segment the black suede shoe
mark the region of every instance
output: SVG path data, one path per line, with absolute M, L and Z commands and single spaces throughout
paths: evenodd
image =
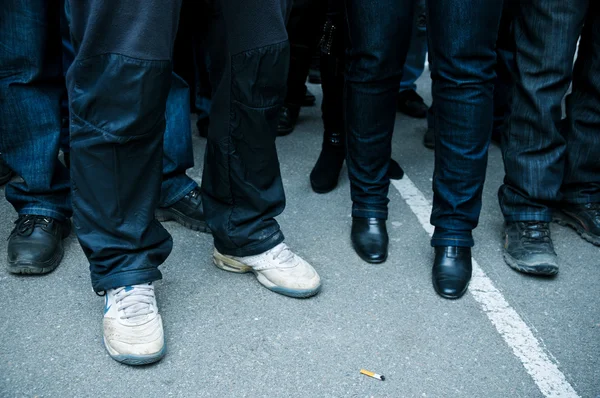
M 8 245 L 8 272 L 15 274 L 44 274 L 53 271 L 60 263 L 64 254 L 63 239 L 69 235 L 71 228 L 70 221 L 60 222 L 50 217 L 35 215 L 20 215 L 15 222 L 15 227 L 9 236 Z
M 279 119 L 277 129 L 277 136 L 284 136 L 290 134 L 294 129 L 297 122 L 300 110 L 300 106 L 291 104 L 284 104 L 280 111 Z
M 351 233 L 351 239 L 353 247 L 357 254 L 365 261 L 371 263 L 382 263 L 387 259 L 388 251 L 388 246 L 389 240 L 386 225 L 386 220 L 373 218 L 353 217 Z
M 513 222 L 505 224 L 504 239 L 504 249 L 503 256 L 507 264 L 512 268 L 518 271 L 531 274 L 551 276 L 558 273 L 557 255 L 554 250 L 550 234 L 549 223 L 537 221 L 528 221 L 526 222 Z
M 432 272 L 432 281 L 434 289 L 440 296 L 449 299 L 457 299 L 463 296 L 467 290 L 472 274 L 471 249 L 469 247 L 439 246 L 435 248 L 435 257 Z
M 427 105 L 424 102 L 423 98 L 418 95 L 414 90 L 405 90 L 398 93 L 397 100 L 397 110 L 409 116 L 416 118 L 426 118 L 428 109 Z
M 423 140 L 423 144 L 426 148 L 430 149 L 434 149 L 435 145 L 435 142 L 434 129 L 428 127 L 424 135 Z
M 345 148 L 342 133 L 338 132 L 329 132 L 325 131 L 324 140 L 321 152 L 317 161 L 310 175 L 310 181 L 313 191 L 317 193 L 327 193 L 334 189 L 337 185 L 339 176 L 345 157 Z
M 569 226 L 576 230 L 585 240 L 597 246 L 600 246 L 600 203 L 590 203 L 583 205 L 564 205 L 560 211 L 555 213 L 554 221 L 563 226 Z
M 196 187 L 183 198 L 171 206 L 164 208 L 159 207 L 155 212 L 156 219 L 161 222 L 171 221 L 175 221 L 187 228 L 197 231 L 204 232 L 210 232 L 205 222 L 201 198 L 201 192 L 199 187 Z
M 0 156 L 0 185 L 3 185 L 7 183 L 11 179 L 13 175 L 12 171 L 4 161 L 1 155 Z
M 313 106 L 316 102 L 316 98 L 314 94 L 305 86 L 305 95 L 303 99 L 302 106 Z
M 399 180 L 403 178 L 404 174 L 404 172 L 400 165 L 394 159 L 390 159 L 388 170 L 388 176 L 390 179 Z

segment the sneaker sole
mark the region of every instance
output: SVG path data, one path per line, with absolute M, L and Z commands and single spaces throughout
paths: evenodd
M 157 209 L 155 212 L 155 217 L 159 222 L 163 222 L 174 221 L 189 229 L 196 231 L 207 233 L 212 233 L 208 227 L 205 222 L 196 220 L 189 217 L 178 211 L 172 210 Z
M 215 251 L 213 254 L 213 262 L 217 268 L 230 272 L 243 274 L 244 273 L 253 272 L 259 282 L 268 289 L 279 294 L 295 298 L 306 298 L 311 297 L 319 293 L 321 289 L 321 283 L 315 289 L 305 289 L 301 290 L 297 289 L 290 289 L 276 285 L 270 281 L 260 273 L 255 271 L 254 269 L 238 261 L 222 255 Z
M 62 238 L 59 243 L 59 247 L 52 258 L 44 262 L 31 262 L 13 261 L 7 260 L 8 265 L 7 268 L 8 272 L 12 274 L 23 275 L 40 275 L 49 273 L 55 270 L 62 261 L 64 254 L 64 249 L 63 240 L 69 236 L 71 231 L 70 221 L 68 221 L 69 224 L 64 227 Z
M 591 243 L 597 246 L 600 246 L 600 237 L 594 236 L 589 233 L 581 224 L 577 219 L 563 212 L 560 212 L 553 217 L 553 221 L 558 224 L 562 226 L 566 226 L 570 227 L 576 231 L 582 238 Z
M 503 255 L 505 261 L 511 268 L 520 272 L 534 275 L 549 276 L 553 276 L 557 274 L 559 270 L 558 265 L 548 264 L 525 264 L 518 261 L 514 258 L 505 252 Z
M 135 366 L 141 366 L 151 364 L 159 361 L 165 356 L 166 352 L 166 344 L 164 344 L 162 348 L 158 353 L 149 355 L 129 355 L 119 354 L 111 348 L 107 344 L 105 339 L 103 337 L 103 343 L 106 350 L 111 357 L 118 362 L 128 365 Z

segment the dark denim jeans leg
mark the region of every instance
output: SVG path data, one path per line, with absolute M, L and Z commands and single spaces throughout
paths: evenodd
M 0 95 L 0 149 L 6 162 L 22 179 L 13 180 L 6 187 L 6 197 L 19 214 L 36 214 L 63 220 L 71 216 L 69 175 L 67 170 L 58 160 L 60 141 L 60 103 L 64 88 L 61 60 L 60 29 L 60 10 L 44 1 L 4 0 L 0 9 Z
M 422 74 L 424 70 L 427 51 L 426 9 L 426 0 L 416 0 L 413 14 L 413 26 L 410 41 L 410 46 L 407 54 L 406 61 L 404 65 L 402 79 L 400 85 L 400 91 L 413 90 L 417 90 L 416 82 Z
M 591 166 L 593 176 L 581 176 L 589 181 L 598 181 L 598 130 L 578 123 L 583 120 L 596 120 L 596 129 L 598 125 L 598 109 L 592 110 L 598 99 L 590 101 L 598 92 L 593 93 L 594 82 L 598 90 L 598 70 L 594 78 L 592 69 L 582 66 L 591 64 L 583 59 L 592 55 L 587 41 L 591 35 L 582 40 L 581 62 L 577 61 L 580 73 L 570 101 L 569 122 L 576 129 L 568 133 L 565 138 L 559 127 L 562 115 L 561 103 L 573 76 L 573 59 L 588 7 L 588 0 L 576 0 L 564 2 L 549 2 L 542 0 L 532 0 L 521 4 L 520 13 L 515 22 L 516 51 L 515 60 L 518 67 L 515 82 L 512 111 L 502 142 L 502 146 L 506 175 L 505 180 L 499 191 L 500 206 L 507 221 L 551 221 L 553 204 L 560 199 L 561 186 L 565 178 L 565 160 L 569 157 L 576 163 L 581 159 Z M 573 143 L 578 155 L 566 149 Z M 575 169 L 570 178 L 579 179 Z M 582 95 L 581 91 L 591 93 Z M 586 147 L 579 147 L 579 142 Z
M 431 222 L 436 228 L 431 242 L 433 246 L 470 246 L 474 244 L 471 232 L 477 225 L 481 208 L 481 199 L 487 163 L 487 154 L 492 128 L 494 67 L 496 62 L 495 48 L 502 8 L 502 0 L 428 0 L 428 29 L 433 85 L 435 137 L 435 164 L 433 180 L 434 195 Z
M 163 146 L 163 178 L 161 186 L 161 195 L 159 203 L 159 207 L 169 207 L 181 199 L 199 184 L 186 175 L 186 170 L 194 166 L 193 149 L 191 134 L 190 101 L 189 86 L 181 77 L 173 73 L 171 86 L 166 105 L 166 125 Z
M 412 29 L 414 0 L 387 0 L 375 2 L 367 2 L 360 0 L 345 0 L 349 42 L 346 60 L 345 106 L 347 141 L 347 163 L 351 187 L 351 197 L 353 202 L 352 215 L 356 217 L 387 219 L 388 193 L 389 189 L 388 166 L 391 155 L 391 142 L 396 112 L 396 99 L 399 88 L 403 67 L 410 43 L 403 38 L 409 37 Z

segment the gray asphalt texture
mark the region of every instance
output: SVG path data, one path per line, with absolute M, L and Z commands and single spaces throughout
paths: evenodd
M 320 296 L 301 301 L 267 291 L 249 274 L 242 275 L 223 272 L 211 264 L 212 241 L 209 235 L 194 232 L 174 223 L 165 223 L 174 238 L 174 250 L 162 268 L 164 279 L 156 284 L 160 311 L 164 320 L 168 354 L 158 365 L 131 368 L 113 361 L 102 347 L 102 300 L 92 292 L 86 259 L 73 234 L 66 241 L 66 253 L 61 265 L 51 274 L 38 277 L 19 277 L 8 274 L 4 266 L 0 266 L 0 397 L 167 397 L 542 397 L 540 390 L 470 294 L 454 302 L 437 297 L 429 278 L 433 254 L 427 234 L 395 188 L 390 187 L 390 250 L 388 262 L 374 266 L 361 261 L 351 248 L 349 236 L 351 221 L 349 187 L 345 166 L 337 189 L 326 195 L 312 193 L 308 177 L 321 148 L 320 86 L 308 85 L 318 98 L 317 106 L 302 109 L 298 126 L 292 134 L 277 140 L 288 207 L 279 219 L 288 244 L 316 268 L 324 281 Z M 557 278 L 545 279 L 526 276 L 511 270 L 502 260 L 501 243 L 502 220 L 496 194 L 504 174 L 500 150 L 492 145 L 480 224 L 475 233 L 474 257 L 539 340 L 581 397 L 600 396 L 600 249 L 582 240 L 574 231 L 553 224 L 552 232 L 561 267 Z M 430 199 L 434 153 L 421 145 L 427 122 L 398 114 L 392 153 L 418 188 Z M 17 214 L 4 199 L 0 203 L 0 242 L 6 242 Z M 197 167 L 188 172 L 193 178 L 200 180 L 205 141 L 194 132 L 194 148 Z M 419 80 L 419 93 L 430 103 L 428 74 Z M 361 367 L 387 376 L 383 382 L 359 374 Z M 6 243 L 0 245 L 0 258 L 6 261 Z

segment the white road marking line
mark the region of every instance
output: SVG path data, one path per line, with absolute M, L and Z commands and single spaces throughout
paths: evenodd
M 563 374 L 545 351 L 530 329 L 520 316 L 509 304 L 500 292 L 474 259 L 472 259 L 473 273 L 469 288 L 470 293 L 479 304 L 500 335 L 512 350 L 515 356 L 519 359 L 542 393 L 547 398 L 580 397 Z M 403 179 L 391 181 L 429 235 L 433 235 L 434 228 L 429 221 L 432 206 L 423 194 L 405 174 Z

